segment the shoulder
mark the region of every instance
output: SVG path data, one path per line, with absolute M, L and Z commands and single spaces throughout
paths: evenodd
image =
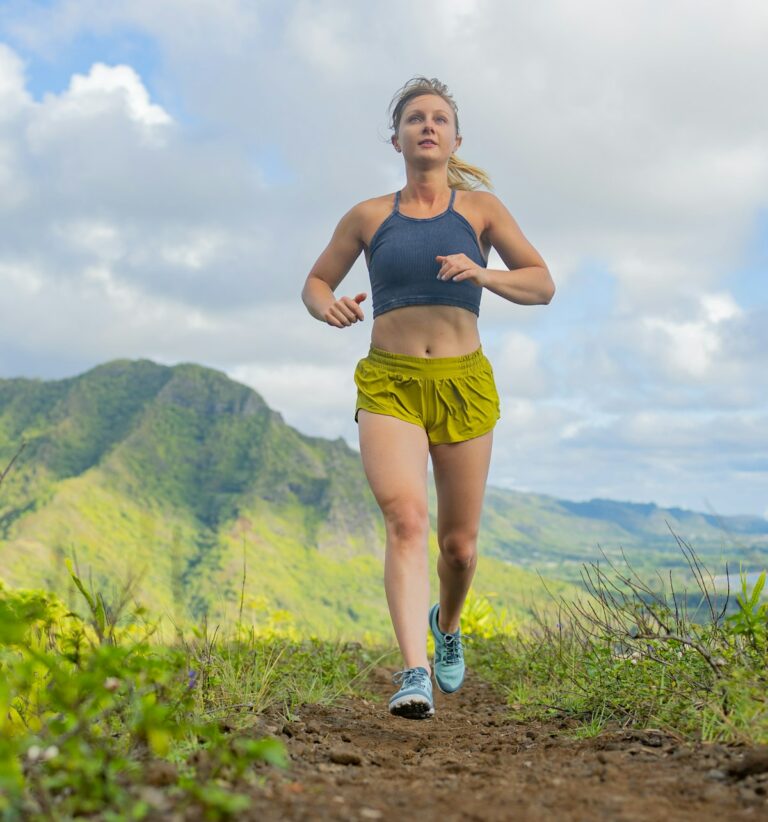
M 379 196 L 367 199 L 356 204 L 342 217 L 341 222 L 349 224 L 361 225 L 369 221 L 372 217 L 376 217 L 383 212 L 387 212 L 392 210 L 394 201 L 394 193 Z
M 364 244 L 368 245 L 375 231 L 394 209 L 395 192 L 375 197 L 357 203 L 342 220 L 348 220 L 350 225 L 354 227 L 355 232 L 362 238 Z
M 468 191 L 462 190 L 457 190 L 456 197 L 456 208 L 472 222 L 479 234 L 487 232 L 509 220 L 511 216 L 501 200 L 494 194 L 488 191 L 472 190 Z
M 491 214 L 496 213 L 502 210 L 507 211 L 499 198 L 491 192 L 478 190 L 457 190 L 456 197 L 456 203 L 485 214 Z
M 393 192 L 364 200 L 354 206 L 352 210 L 363 216 L 368 216 L 372 214 L 378 213 L 382 210 L 391 210 L 394 206 L 395 193 Z

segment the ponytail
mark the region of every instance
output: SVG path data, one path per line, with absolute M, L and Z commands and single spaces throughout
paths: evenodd
M 484 170 L 461 159 L 454 153 L 449 158 L 447 171 L 448 175 L 448 184 L 451 189 L 465 190 L 469 191 L 477 189 L 481 185 L 490 190 L 493 188 L 489 176 Z

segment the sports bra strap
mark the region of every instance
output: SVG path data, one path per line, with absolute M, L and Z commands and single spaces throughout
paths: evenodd
M 395 212 L 399 212 L 400 190 L 398 190 L 395 194 L 395 198 L 393 211 Z

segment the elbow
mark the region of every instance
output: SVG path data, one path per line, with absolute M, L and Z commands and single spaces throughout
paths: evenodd
M 310 284 L 310 280 L 308 277 L 301 292 L 301 299 L 306 308 L 311 312 Z
M 554 282 L 548 270 L 546 272 L 546 281 L 542 290 L 542 304 L 547 305 L 549 304 L 554 296 L 556 289 Z

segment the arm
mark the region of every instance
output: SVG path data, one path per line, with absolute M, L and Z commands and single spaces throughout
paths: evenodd
M 359 305 L 366 297 L 365 293 L 358 294 L 353 298 L 347 297 L 335 298 L 334 291 L 349 271 L 363 248 L 360 230 L 359 206 L 356 206 L 341 219 L 328 245 L 314 264 L 306 280 L 302 293 L 302 299 L 310 314 L 317 319 L 339 328 L 347 326 L 364 318 L 362 310 Z
M 555 285 L 544 260 L 523 234 L 515 220 L 498 198 L 491 194 L 483 192 L 486 226 L 484 235 L 499 254 L 508 270 L 479 268 L 463 254 L 436 257 L 441 264 L 439 275 L 442 279 L 470 280 L 508 300 L 523 305 L 548 304 L 554 295 Z

